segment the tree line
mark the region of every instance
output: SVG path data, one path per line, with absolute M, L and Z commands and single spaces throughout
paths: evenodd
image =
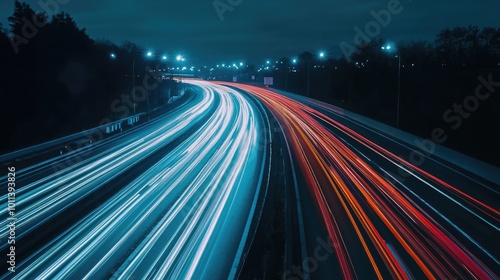
M 442 128 L 446 140 L 439 143 L 500 167 L 500 148 L 498 144 L 500 131 L 500 28 L 470 26 L 445 29 L 438 33 L 434 41 L 392 42 L 390 51 L 386 49 L 387 41 L 383 39 L 374 39 L 370 43 L 358 46 L 356 52 L 348 59 L 343 57 L 322 59 L 310 52 L 305 52 L 299 55 L 294 65 L 291 58 L 284 57 L 277 61 L 279 66 L 259 74 L 263 76 L 270 75 L 274 76 L 275 87 L 306 95 L 308 80 L 310 84 L 310 97 L 321 100 L 396 126 L 397 116 L 398 86 L 400 98 L 399 128 L 425 138 L 431 139 L 433 131 Z
M 98 126 L 104 120 L 116 120 L 123 116 L 123 111 L 118 113 L 116 101 L 131 95 L 132 83 L 132 66 L 135 58 L 136 84 L 141 85 L 144 77 L 150 69 L 155 69 L 162 65 L 157 61 L 147 61 L 143 59 L 144 49 L 130 42 L 118 46 L 108 41 L 95 41 L 87 35 L 85 28 L 80 28 L 69 14 L 62 12 L 49 17 L 44 13 L 37 12 L 25 3 L 15 1 L 14 13 L 8 19 L 9 27 L 0 26 L 0 62 L 2 104 L 5 124 L 0 153 L 3 153 Z M 158 87 L 149 91 L 151 107 L 158 106 L 166 103 L 165 93 L 171 84 L 165 81 Z M 147 104 L 137 102 L 137 112 L 145 112 Z

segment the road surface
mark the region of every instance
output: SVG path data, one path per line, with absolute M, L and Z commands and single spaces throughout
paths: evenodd
M 230 278 L 341 279 L 498 279 L 500 274 L 500 190 L 498 185 L 432 153 L 431 143 L 422 141 L 420 150 L 389 134 L 347 117 L 342 110 L 301 96 L 277 93 L 264 88 L 234 83 L 212 83 L 195 80 L 185 80 L 199 90 L 176 109 L 144 124 L 78 150 L 33 163 L 27 157 L 1 163 L 3 168 L 17 165 L 15 203 L 16 272 L 3 274 L 2 278 L 85 279 L 225 279 Z M 3 241 L 11 234 L 8 211 L 2 211 L 0 235 Z M 7 202 L 7 191 L 2 189 L 1 200 Z M 0 246 L 4 252 L 9 249 L 6 241 Z
M 177 110 L 138 129 L 102 143 L 98 143 L 83 155 L 76 152 L 63 155 L 53 165 L 70 162 L 67 168 L 50 170 L 45 164 L 18 170 L 15 213 L 17 261 L 13 279 L 103 279 L 111 277 L 115 279 L 173 279 L 232 278 L 237 274 L 248 240 L 253 236 L 252 225 L 255 221 L 257 202 L 268 172 L 265 168 L 269 156 L 268 141 L 261 132 L 266 129 L 265 118 L 255 103 L 236 91 L 218 85 L 193 81 L 201 90 L 184 110 Z M 1 239 L 6 240 L 9 232 L 5 210 L 2 215 Z M 35 238 L 37 243 L 36 251 L 24 246 Z M 65 216 L 67 225 L 60 225 Z M 8 200 L 5 193 L 1 200 Z M 7 244 L 1 243 L 4 251 Z

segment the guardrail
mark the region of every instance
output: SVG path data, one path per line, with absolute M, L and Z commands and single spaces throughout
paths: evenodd
M 93 135 L 101 135 L 101 139 L 104 137 L 103 133 L 107 134 L 111 134 L 118 131 L 122 131 L 123 127 L 123 124 L 127 124 L 128 126 L 132 126 L 141 120 L 141 116 L 146 115 L 146 113 L 142 113 L 109 123 L 87 130 L 73 134 L 60 138 L 36 145 L 12 152 L 0 156 L 0 163 L 7 162 L 34 154 L 39 154 L 45 151 L 51 151 L 58 148 L 60 150 L 59 154 L 63 154 L 63 149 L 68 148 L 75 144 L 79 145 L 81 144 L 85 145 L 92 144 L 97 141 L 93 137 Z

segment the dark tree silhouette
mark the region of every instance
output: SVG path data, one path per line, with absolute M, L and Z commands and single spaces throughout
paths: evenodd
M 8 151 L 59 137 L 97 126 L 105 119 L 115 120 L 124 116 L 113 110 L 112 103 L 131 92 L 131 71 L 133 58 L 138 56 L 144 50 L 132 43 L 126 43 L 122 46 L 117 46 L 109 42 L 97 42 L 88 37 L 84 28 L 80 28 L 68 13 L 58 13 L 47 19 L 45 13 L 37 13 L 27 4 L 15 1 L 13 14 L 8 18 L 10 30 L 0 30 L 0 47 L 2 94 L 5 99 L 3 114 L 7 114 L 7 137 L 2 137 L 2 152 Z M 147 74 L 146 64 L 155 69 L 157 62 L 137 59 L 137 74 L 142 77 Z M 158 96 L 167 83 L 151 92 L 152 107 L 160 105 Z M 118 59 L 109 59 L 112 52 L 116 54 Z M 146 104 L 140 104 L 139 110 L 145 111 Z
M 485 79 L 491 76 L 496 83 L 500 78 L 500 29 L 491 27 L 479 28 L 474 26 L 443 29 L 433 42 L 418 41 L 414 42 L 395 42 L 393 52 L 386 52 L 381 49 L 386 39 L 374 39 L 370 43 L 357 47 L 357 51 L 350 58 L 349 62 L 345 59 L 330 59 L 326 62 L 318 62 L 312 53 L 306 52 L 299 55 L 297 69 L 290 90 L 307 95 L 307 84 L 308 62 L 322 67 L 310 69 L 311 97 L 341 106 L 395 126 L 397 102 L 398 81 L 400 85 L 400 128 L 425 138 L 429 137 L 432 130 L 438 127 L 448 128 L 449 137 L 444 145 L 500 166 L 500 162 L 494 154 L 500 154 L 500 149 L 496 143 L 500 135 L 500 129 L 497 125 L 500 121 L 500 98 L 494 94 L 480 103 L 479 107 L 464 121 L 460 129 L 450 129 L 450 123 L 443 117 L 444 113 L 456 104 L 461 104 L 475 94 L 475 90 L 480 83 L 478 77 Z M 284 77 L 281 70 L 271 70 L 275 80 L 276 87 L 285 88 Z M 399 75 L 399 57 L 401 61 L 400 80 Z
M 30 6 L 30 5 L 16 0 L 14 3 L 14 11 L 12 16 L 8 17 L 8 20 L 11 32 L 14 34 L 20 35 L 23 33 L 22 30 L 26 20 L 32 20 L 36 13 L 35 12 Z
M 481 30 L 476 26 L 471 26 L 467 27 L 456 27 L 452 29 L 445 29 L 438 34 L 435 41 L 437 52 L 439 62 L 448 66 L 454 67 L 459 66 L 480 67 L 491 66 L 498 61 L 498 56 L 500 53 L 500 29 L 488 27 Z

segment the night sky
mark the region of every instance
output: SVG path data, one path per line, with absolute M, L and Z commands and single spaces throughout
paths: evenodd
M 365 28 L 366 24 L 374 19 L 370 11 L 386 10 L 389 2 L 398 0 L 371 1 L 365 0 L 320 0 L 306 1 L 284 0 L 259 1 L 255 0 L 219 0 L 220 5 L 228 5 L 234 10 L 223 13 L 221 19 L 214 6 L 214 0 L 169 1 L 147 0 L 137 1 L 123 0 L 59 0 L 68 3 L 61 6 L 59 11 L 65 11 L 75 19 L 79 27 L 85 27 L 89 35 L 94 39 L 108 39 L 118 44 L 128 40 L 147 48 L 171 55 L 182 53 L 192 63 L 229 63 L 241 61 L 258 64 L 268 59 L 277 59 L 283 56 L 292 57 L 303 51 L 313 51 L 325 50 L 331 56 L 338 56 L 342 54 L 339 45 L 342 41 L 352 44 L 355 34 L 354 27 Z M 432 40 L 442 28 L 471 25 L 500 27 L 500 1 L 496 0 L 473 1 L 457 0 L 434 1 L 428 0 L 400 0 L 401 12 L 393 15 L 388 25 L 374 38 L 386 38 L 393 41 L 404 40 Z M 7 27 L 7 17 L 12 14 L 14 1 L 2 0 L 0 4 L 0 22 Z M 35 10 L 39 11 L 43 10 L 37 0 L 30 0 L 26 1 Z M 229 3 L 241 3 L 232 7 Z M 56 0 L 41 0 L 42 3 Z

